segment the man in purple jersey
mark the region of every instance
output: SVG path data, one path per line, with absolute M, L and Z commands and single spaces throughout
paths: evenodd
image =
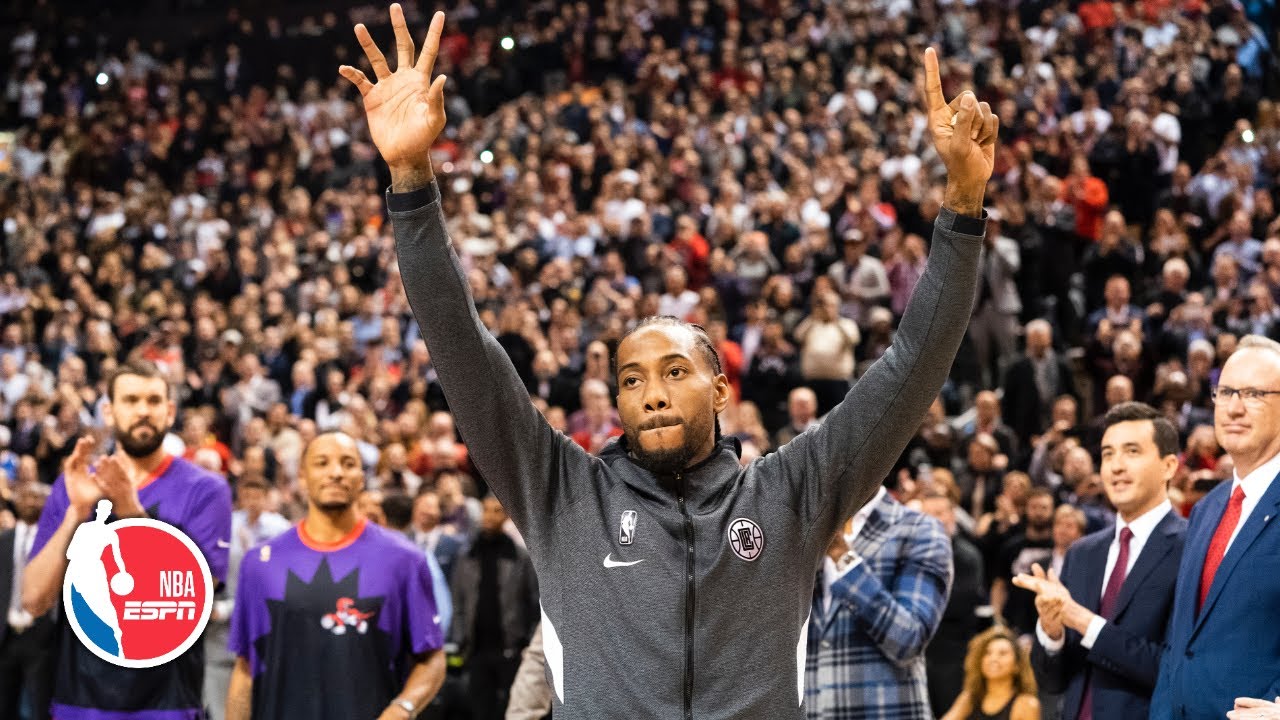
M 231 490 L 224 479 L 163 451 L 162 443 L 176 416 L 176 406 L 162 372 L 153 363 L 137 361 L 124 364 L 109 378 L 107 414 L 116 443 L 116 452 L 90 464 L 96 441 L 87 437 L 79 439 L 60 476 L 55 482 L 40 521 L 22 586 L 23 607 L 35 617 L 49 611 L 61 596 L 71 538 L 82 523 L 91 520 L 99 499 L 110 500 L 116 518 L 151 517 L 179 528 L 199 547 L 217 584 L 224 581 L 227 568 L 231 518 Z M 116 666 L 91 653 L 75 636 L 63 612 L 59 620 L 54 694 L 50 712 L 58 720 L 202 720 L 205 716 L 201 700 L 204 662 L 203 641 L 198 641 L 177 659 L 153 668 L 133 669 Z
M 354 505 L 364 485 L 364 471 L 356 441 L 343 433 L 328 433 L 315 438 L 304 451 L 299 473 L 309 499 L 308 515 L 296 527 L 250 550 L 241 562 L 229 640 L 230 651 L 237 657 L 227 698 L 227 720 L 407 720 L 415 717 L 437 693 L 445 677 L 445 657 L 426 555 L 400 535 L 365 520 Z

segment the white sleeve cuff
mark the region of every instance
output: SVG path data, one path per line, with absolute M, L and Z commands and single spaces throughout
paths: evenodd
M 1106 624 L 1106 620 L 1096 614 L 1089 624 L 1087 630 L 1082 639 L 1081 644 L 1085 649 L 1091 649 L 1100 635 L 1100 633 Z
M 1051 639 L 1044 630 L 1040 622 L 1036 622 L 1036 634 L 1039 642 L 1045 650 L 1047 654 L 1052 655 L 1062 651 L 1065 645 L 1065 630 L 1063 637 L 1057 640 Z

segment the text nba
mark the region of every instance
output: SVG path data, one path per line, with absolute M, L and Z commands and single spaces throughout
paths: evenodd
M 126 601 L 123 620 L 160 621 L 168 619 L 181 620 L 196 620 L 196 602 L 186 600 L 158 600 L 156 601 Z M 160 576 L 160 593 L 162 597 L 170 598 L 181 597 L 190 597 L 194 598 L 196 594 L 194 576 L 192 572 L 174 571 L 161 571 Z

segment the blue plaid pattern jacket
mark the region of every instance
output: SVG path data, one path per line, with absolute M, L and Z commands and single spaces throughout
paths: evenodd
M 809 627 L 805 685 L 805 703 L 809 720 L 932 720 L 925 671 L 925 649 L 940 623 L 949 595 L 954 572 L 950 539 L 939 521 L 906 507 L 886 494 L 872 511 L 851 548 L 862 559 L 833 584 L 830 612 L 824 612 L 821 571 L 817 580 Z

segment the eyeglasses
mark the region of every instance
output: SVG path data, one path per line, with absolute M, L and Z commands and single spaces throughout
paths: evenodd
M 1227 403 L 1237 394 L 1246 404 L 1255 406 L 1260 405 L 1270 395 L 1280 395 L 1280 390 L 1267 390 L 1256 388 L 1236 388 L 1218 385 L 1212 388 L 1211 393 L 1212 400 L 1216 403 Z

